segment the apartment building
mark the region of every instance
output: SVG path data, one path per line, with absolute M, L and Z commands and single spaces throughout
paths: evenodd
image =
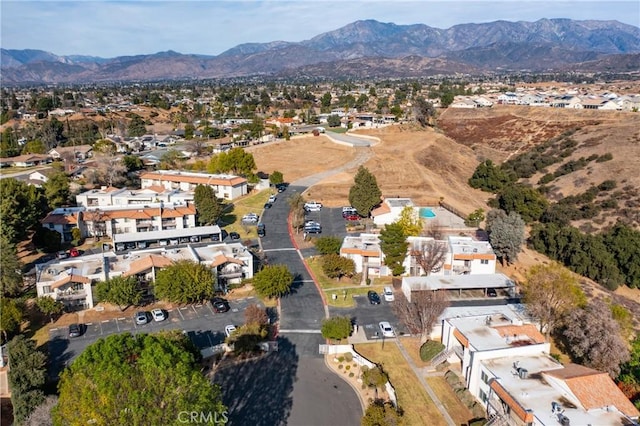
M 493 274 L 496 268 L 496 256 L 489 242 L 485 241 L 478 241 L 466 236 L 450 236 L 445 240 L 437 241 L 429 237 L 408 237 L 407 241 L 409 245 L 408 253 L 403 264 L 407 273 L 412 276 L 428 275 L 420 264 L 420 257 L 433 250 L 447 251 L 435 268 L 429 271 L 429 275 L 446 275 Z
M 223 199 L 232 200 L 247 194 L 248 190 L 247 183 L 247 179 L 237 176 L 225 174 L 212 174 L 167 170 L 160 170 L 158 171 L 142 173 L 140 177 L 142 189 L 160 186 L 170 190 L 179 189 L 183 191 L 194 191 L 197 185 L 208 185 L 213 188 L 217 197 Z
M 194 195 L 192 191 L 191 192 L 183 191 L 179 189 L 167 189 L 162 186 L 152 186 L 141 189 L 116 188 L 104 186 L 98 189 L 92 189 L 76 195 L 76 203 L 78 206 L 91 207 L 112 206 L 145 205 L 162 202 L 165 203 L 184 203 L 193 202 Z

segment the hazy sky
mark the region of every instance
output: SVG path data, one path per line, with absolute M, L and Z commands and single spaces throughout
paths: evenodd
M 438 1 L 424 0 L 404 1 L 342 0 L 338 1 L 304 0 L 289 1 L 281 0 L 266 1 L 248 0 L 221 1 L 213 0 L 173 1 L 102 1 L 98 0 L 68 1 L 28 0 L 14 1 L 0 0 L 1 46 L 7 49 L 40 49 L 60 55 L 80 54 L 107 57 L 153 53 L 169 50 L 185 53 L 216 55 L 241 43 L 283 40 L 295 42 L 309 39 L 319 34 L 336 29 L 357 20 L 371 19 L 398 24 L 425 24 L 433 27 L 445 29 L 457 24 L 489 22 L 497 20 L 520 21 L 533 21 L 543 18 L 567 18 L 579 20 L 614 20 L 640 27 L 640 0 L 612 1 L 603 0 L 593 1 L 491 1 L 485 0 L 463 1 Z

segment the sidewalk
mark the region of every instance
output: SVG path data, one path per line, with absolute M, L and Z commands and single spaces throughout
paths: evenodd
M 446 410 L 443 404 L 438 398 L 435 393 L 428 384 L 424 378 L 424 369 L 417 367 L 412 359 L 408 354 L 402 344 L 400 339 L 395 339 L 397 346 L 408 364 L 411 368 L 429 396 L 433 401 L 436 406 L 449 426 L 456 426 L 456 424 Z

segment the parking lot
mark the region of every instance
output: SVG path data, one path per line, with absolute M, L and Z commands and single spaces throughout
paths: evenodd
M 245 322 L 244 311 L 251 304 L 256 304 L 263 307 L 258 299 L 252 297 L 229 301 L 230 311 L 223 313 L 215 313 L 210 302 L 199 304 L 188 305 L 173 309 L 164 310 L 168 317 L 163 321 L 157 322 L 150 320 L 148 324 L 140 325 L 135 323 L 133 316 L 125 315 L 112 319 L 107 319 L 83 324 L 81 337 L 69 338 L 68 333 L 68 327 L 63 327 L 51 329 L 49 343 L 50 355 L 54 365 L 63 366 L 80 353 L 88 346 L 100 338 L 119 333 L 128 332 L 135 334 L 140 333 L 150 333 L 165 330 L 181 330 L 185 332 L 199 349 L 207 348 L 224 342 L 224 329 L 227 324 L 241 325 Z M 273 309 L 268 309 L 270 318 L 275 321 L 275 314 Z
M 406 334 L 407 330 L 400 324 L 392 310 L 392 304 L 395 302 L 386 302 L 383 298 L 379 305 L 373 305 L 369 303 L 366 295 L 354 296 L 355 307 L 349 308 L 345 308 L 329 307 L 331 317 L 336 316 L 349 316 L 355 324 L 364 329 L 367 339 L 372 340 L 383 338 L 379 332 L 379 322 L 386 321 L 390 323 L 396 332 L 396 334 L 402 333 Z

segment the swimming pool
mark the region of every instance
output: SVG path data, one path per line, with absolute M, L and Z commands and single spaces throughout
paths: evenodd
M 421 208 L 420 209 L 419 214 L 421 218 L 434 218 L 437 216 L 436 215 L 431 208 L 425 207 Z

